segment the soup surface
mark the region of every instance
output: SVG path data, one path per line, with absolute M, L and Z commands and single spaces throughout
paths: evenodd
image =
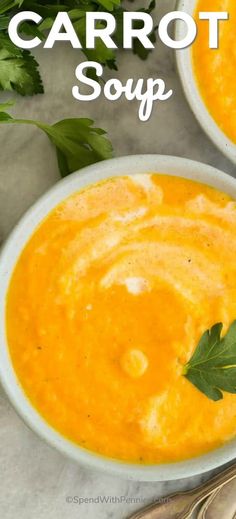
M 220 28 L 219 49 L 209 49 L 209 24 L 205 21 L 198 21 L 199 32 L 192 49 L 194 68 L 200 91 L 206 106 L 220 128 L 236 144 L 236 43 L 235 39 L 236 33 L 236 4 L 235 0 L 198 0 L 197 7 L 197 13 L 200 11 L 225 11 L 230 13 L 229 21 L 220 21 Z
M 11 357 L 19 380 L 30 401 L 52 426 L 68 438 L 88 449 L 116 459 L 148 463 L 173 461 L 191 457 L 213 449 L 234 436 L 236 432 L 236 396 L 228 394 L 219 402 L 212 402 L 182 375 L 183 365 L 189 360 L 203 332 L 217 322 L 222 321 L 226 329 L 236 316 L 236 203 L 226 195 L 207 186 L 181 178 L 157 174 L 145 174 L 110 179 L 91 186 L 71 196 L 53 210 L 35 231 L 19 258 L 10 284 L 7 302 L 7 331 Z

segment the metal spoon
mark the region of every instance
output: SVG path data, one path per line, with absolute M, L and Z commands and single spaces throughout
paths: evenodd
M 229 482 L 236 478 L 236 464 L 234 464 L 219 474 L 218 474 L 198 488 L 184 492 L 180 492 L 170 496 L 166 502 L 152 505 L 145 509 L 131 516 L 130 519 L 186 519 L 190 518 L 192 513 L 198 505 L 200 503 L 216 490 L 220 488 Z
M 198 515 L 198 519 L 234 519 L 236 514 L 236 479 L 234 479 L 222 487 L 221 487 L 208 498 L 201 509 Z

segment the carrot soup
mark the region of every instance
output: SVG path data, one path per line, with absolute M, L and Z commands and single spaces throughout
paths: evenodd
M 182 460 L 205 453 L 232 438 L 236 432 L 236 396 L 228 393 L 218 402 L 211 401 L 183 376 L 183 366 L 190 358 L 202 333 L 216 322 L 223 322 L 225 330 L 236 316 L 236 203 L 228 195 L 202 184 L 182 178 L 158 174 L 145 174 L 112 178 L 90 186 L 66 199 L 51 212 L 34 232 L 18 259 L 9 287 L 6 308 L 8 344 L 13 365 L 21 386 L 32 404 L 51 426 L 73 442 L 87 449 L 114 459 L 147 464 Z
M 192 54 L 194 70 L 200 92 L 208 110 L 222 131 L 236 144 L 236 45 L 235 41 L 236 31 L 236 4 L 235 0 L 198 0 L 197 5 L 197 13 L 200 11 L 225 11 L 229 13 L 229 20 L 220 22 L 219 49 L 209 49 L 209 27 L 206 21 L 198 21 L 198 35 L 195 42 L 192 47 Z

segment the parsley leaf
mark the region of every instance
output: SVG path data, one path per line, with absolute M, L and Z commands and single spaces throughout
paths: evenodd
M 11 115 L 6 112 L 5 110 L 12 107 L 14 105 L 14 101 L 7 101 L 6 103 L 0 104 L 0 122 L 8 121 L 12 119 Z
M 14 45 L 6 34 L 0 32 L 0 90 L 6 90 L 10 91 L 14 90 L 22 95 L 32 95 L 42 93 L 44 91 L 40 75 L 38 71 L 38 65 L 34 57 L 28 51 L 19 49 Z
M 234 321 L 229 328 L 224 337 L 221 337 L 222 327 L 222 323 L 215 324 L 211 329 L 206 331 L 202 336 L 194 353 L 191 359 L 184 367 L 184 376 L 211 400 L 217 401 L 223 398 L 223 391 L 236 394 L 236 321 Z
M 51 126 L 35 122 L 35 124 L 45 132 L 51 141 L 56 147 L 59 168 L 60 172 L 63 177 L 81 168 L 99 161 L 113 157 L 113 150 L 110 141 L 104 136 L 106 132 L 99 128 L 94 128 L 94 120 L 83 118 L 74 118 L 72 119 L 65 119 Z
M 123 38 L 123 14 L 126 10 L 122 6 L 115 11 L 117 29 L 113 37 L 118 47 L 122 48 Z M 146 49 L 138 39 L 134 39 L 132 51 L 136 55 L 142 60 L 146 60 L 153 49 Z M 152 0 L 147 8 L 142 8 L 135 11 L 136 12 L 143 12 L 148 14 L 152 13 L 156 6 L 156 0 Z M 139 29 L 143 27 L 143 22 L 138 20 L 134 21 L 133 26 L 135 29 Z M 150 39 L 153 44 L 156 42 L 156 27 L 149 36 Z
M 27 124 L 36 126 L 44 132 L 55 146 L 57 155 L 59 169 L 62 177 L 66 176 L 71 173 L 83 167 L 112 157 L 113 153 L 112 145 L 105 135 L 105 131 L 99 128 L 93 127 L 94 121 L 90 119 L 82 118 L 65 119 L 51 125 L 38 121 L 22 119 L 15 119 L 6 111 L 14 103 L 10 102 L 0 105 L 0 122 L 7 124 Z
M 114 8 L 120 5 L 121 0 L 95 0 L 97 4 L 103 8 L 104 8 L 109 11 L 113 11 Z
M 152 49 L 146 49 L 139 40 L 134 40 L 133 51 L 133 53 L 137 55 L 140 59 L 145 60 L 147 59 L 149 55 L 152 51 Z M 140 11 L 149 14 L 155 9 L 156 5 L 156 1 L 152 0 L 148 8 L 146 9 L 140 9 Z M 155 28 L 149 37 L 153 45 L 156 41 L 156 37 Z M 143 27 L 143 23 L 136 20 L 136 24 L 134 24 L 134 28 L 138 29 Z
M 96 43 L 95 49 L 87 49 L 85 45 L 86 33 L 86 20 L 85 15 L 78 20 L 73 24 L 76 31 L 80 38 L 81 43 L 83 46 L 83 52 L 89 61 L 94 61 L 98 62 L 103 65 L 107 65 L 108 68 L 117 70 L 116 62 L 116 58 L 114 50 L 107 48 L 103 41 L 99 39 Z M 96 26 L 98 28 L 102 28 L 103 24 L 98 22 Z
M 1 0 L 0 10 L 0 14 L 2 14 L 11 9 L 13 9 L 20 8 L 23 3 L 24 0 Z
M 0 31 L 6 30 L 8 27 L 10 20 L 9 16 L 1 15 L 0 13 Z

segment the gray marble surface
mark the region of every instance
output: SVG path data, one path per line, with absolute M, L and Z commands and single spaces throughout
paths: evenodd
M 183 156 L 214 165 L 231 174 L 235 174 L 235 167 L 216 149 L 203 132 L 194 118 L 184 97 L 176 71 L 173 53 L 159 44 L 145 64 L 126 51 L 119 55 L 119 77 L 123 80 L 129 77 L 162 77 L 169 87 L 174 89 L 174 96 L 165 103 L 155 105 L 152 117 L 147 123 L 139 122 L 137 115 L 138 103 L 124 100 L 112 103 L 102 98 L 92 103 L 79 103 L 71 97 L 71 86 L 75 84 L 74 70 L 81 58 L 80 52 L 61 45 L 51 51 L 37 50 L 46 89 L 45 95 L 30 99 L 17 98 L 15 113 L 20 116 L 37 118 L 52 122 L 70 116 L 89 116 L 95 119 L 97 124 L 107 130 L 112 140 L 116 156 L 139 153 L 157 153 Z M 201 477 L 170 483 L 134 483 L 91 472 L 66 459 L 35 436 L 20 420 L 0 390 L 0 516 L 5 519 L 79 519 L 125 519 L 132 512 L 142 506 L 142 502 L 166 495 L 174 490 L 191 487 L 199 483 Z M 59 178 L 55 154 L 46 137 L 34 128 L 0 126 L 0 240 L 5 239 L 12 228 L 27 208 Z M 109 502 L 72 504 L 65 500 L 69 496 L 96 498 L 103 496 Z M 175 0 L 159 0 L 156 17 L 174 8 Z M 131 498 L 131 503 L 125 502 L 125 498 Z M 10 98 L 4 94 L 1 99 Z

